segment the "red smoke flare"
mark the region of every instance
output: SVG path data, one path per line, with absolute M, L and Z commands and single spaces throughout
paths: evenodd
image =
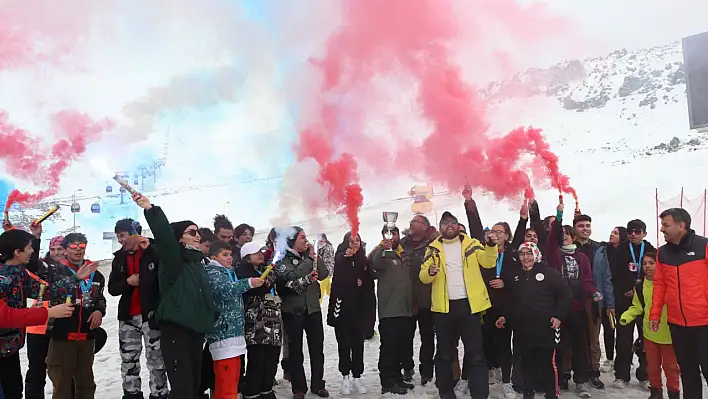
M 73 111 L 62 111 L 54 115 L 51 119 L 51 127 L 57 140 L 49 152 L 40 147 L 40 142 L 31 136 L 29 132 L 18 128 L 9 123 L 7 114 L 0 109 L 0 140 L 3 144 L 3 150 L 0 154 L 0 161 L 3 161 L 9 174 L 17 179 L 30 181 L 35 184 L 46 188 L 34 194 L 21 192 L 15 189 L 11 192 L 6 203 L 6 211 L 15 203 L 28 206 L 50 196 L 55 195 L 59 190 L 60 178 L 64 171 L 86 151 L 87 144 L 98 140 L 102 134 L 113 127 L 113 123 L 107 119 L 96 122 L 87 116 Z
M 535 6 L 525 8 L 509 0 L 489 1 L 471 1 L 464 10 L 453 10 L 452 2 L 444 0 L 417 0 L 412 2 L 369 0 L 342 0 L 345 7 L 343 26 L 329 37 L 324 57 L 313 62 L 323 74 L 321 92 L 310 97 L 323 102 L 315 105 L 321 111 L 316 121 L 309 121 L 309 127 L 300 133 L 298 158 L 314 157 L 322 167 L 321 178 L 332 186 L 329 198 L 331 205 L 345 205 L 349 216 L 354 212 L 343 193 L 347 183 L 358 183 L 354 162 L 332 163 L 337 152 L 377 170 L 387 170 L 387 179 L 423 172 L 431 181 L 459 189 L 468 182 L 501 198 L 524 196 L 533 197 L 530 174 L 538 181 L 547 182 L 560 191 L 576 195 L 567 177 L 560 172 L 557 159 L 538 128 L 518 128 L 499 138 L 490 138 L 486 102 L 478 97 L 476 89 L 462 79 L 460 68 L 454 64 L 450 43 L 461 38 L 457 23 L 465 23 L 468 31 L 474 31 L 479 36 L 465 42 L 465 46 L 479 53 L 478 62 L 509 61 L 494 50 L 490 53 L 486 46 L 495 41 L 496 31 L 486 29 L 488 25 L 507 30 L 507 36 L 521 48 L 542 42 L 558 34 L 559 18 L 544 18 L 544 10 Z M 380 142 L 368 139 L 364 134 L 350 135 L 341 125 L 364 127 L 366 115 L 360 107 L 374 109 L 378 105 L 401 100 L 376 90 L 376 79 L 387 75 L 406 76 L 416 83 L 420 114 L 431 123 L 432 131 L 422 143 L 412 143 L 410 133 L 390 124 L 388 133 L 396 144 L 386 156 L 382 156 Z M 528 155 L 540 158 L 542 162 L 523 162 Z M 329 168 L 340 169 L 334 174 Z

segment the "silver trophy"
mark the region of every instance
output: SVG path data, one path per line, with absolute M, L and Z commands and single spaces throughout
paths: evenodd
M 398 216 L 398 212 L 388 212 L 384 211 L 383 214 L 383 220 L 385 224 L 385 228 L 384 237 L 387 240 L 391 240 L 394 236 L 393 231 L 396 227 L 396 223 Z M 388 249 L 387 252 L 392 252 L 392 249 Z

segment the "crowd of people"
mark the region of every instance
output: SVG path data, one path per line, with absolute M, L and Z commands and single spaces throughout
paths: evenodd
M 155 239 L 143 237 L 141 224 L 131 219 L 118 220 L 114 229 L 122 248 L 115 253 L 107 280 L 85 256 L 88 240 L 79 232 L 51 239 L 47 256 L 39 258 L 41 225 L 32 225 L 27 233 L 5 221 L 0 246 L 0 392 L 8 399 L 43 398 L 46 377 L 51 378 L 54 399 L 94 399 L 93 356 L 108 340 L 100 326 L 106 314 L 105 285 L 110 296 L 117 296 L 123 399 L 143 398 L 140 359 L 144 347 L 149 376 L 150 398 L 275 398 L 276 374 L 281 367 L 295 399 L 304 398 L 308 391 L 320 397 L 329 397 L 324 378 L 324 324 L 332 327 L 338 344 L 339 394 L 365 396 L 372 387 L 363 382 L 365 341 L 373 337 L 377 319 L 380 342 L 378 365 L 381 393 L 404 395 L 413 389 L 417 358 L 420 385 L 435 384 L 442 399 L 455 398 L 460 388 L 476 399 L 488 398 L 491 384 L 499 383 L 506 398 L 533 398 L 537 392 L 554 399 L 573 382 L 576 395 L 590 399 L 592 389 L 605 389 L 599 373 L 614 368 L 613 388 L 624 389 L 630 383 L 633 358 L 639 358 L 635 376 L 651 399 L 664 398 L 663 369 L 668 398 L 680 398 L 702 398 L 703 378 L 708 379 L 708 240 L 692 231 L 690 214 L 675 207 L 660 214 L 666 244 L 657 250 L 646 239 L 646 223 L 636 219 L 613 229 L 607 242 L 592 241 L 592 218 L 575 209 L 571 224 L 564 224 L 565 208 L 561 200 L 554 215 L 542 219 L 536 200 L 523 204 L 515 231 L 504 221 L 485 228 L 469 187 L 463 191 L 467 228 L 451 212 L 444 212 L 436 228 L 425 215 L 415 215 L 404 232 L 384 226 L 379 243 L 368 252 L 363 237 L 348 231 L 336 248 L 323 233 L 311 243 L 302 227 L 270 231 L 264 246 L 253 241 L 255 229 L 245 223 L 234 227 L 224 215 L 215 216 L 213 230 L 188 220 L 170 223 L 163 210 L 139 192 L 132 197 L 142 210 Z M 19 354 L 26 341 L 29 365 L 23 382 Z M 309 352 L 310 378 L 304 373 L 304 338 Z M 421 343 L 417 357 L 414 353 L 416 330 Z M 600 333 L 604 339 L 605 361 L 601 361 Z M 329 301 L 323 318 L 322 300 Z M 460 362 L 459 340 L 465 349 Z

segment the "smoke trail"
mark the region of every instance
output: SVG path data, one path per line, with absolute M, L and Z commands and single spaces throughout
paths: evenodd
M 494 138 L 486 102 L 478 97 L 477 90 L 463 79 L 461 68 L 456 65 L 454 44 L 459 44 L 464 27 L 466 51 L 474 51 L 476 63 L 510 62 L 510 57 L 502 57 L 490 44 L 498 41 L 499 32 L 505 32 L 507 48 L 534 47 L 545 43 L 568 26 L 562 19 L 547 15 L 544 9 L 534 6 L 525 8 L 509 0 L 496 2 L 478 1 L 467 2 L 464 8 L 451 0 L 421 0 L 413 2 L 364 0 L 342 0 L 344 24 L 328 38 L 323 56 L 313 62 L 321 77 L 321 85 L 300 99 L 311 103 L 308 108 L 320 111 L 306 117 L 296 147 L 299 159 L 315 159 L 320 167 L 320 183 L 328 190 L 329 206 L 344 207 L 354 228 L 357 202 L 348 202 L 346 187 L 358 185 L 356 159 L 362 166 L 384 173 L 386 180 L 422 171 L 432 181 L 454 189 L 468 182 L 501 198 L 524 196 L 532 198 L 531 176 L 548 183 L 558 190 L 575 195 L 567 177 L 559 171 L 557 160 L 538 128 L 518 128 L 503 136 Z M 427 133 L 421 141 L 419 133 L 405 130 L 392 118 L 420 119 L 428 123 Z M 404 114 L 387 113 L 391 106 L 409 95 L 416 99 L 415 106 Z M 387 138 L 374 140 L 367 135 L 373 117 L 386 126 Z M 528 156 L 540 157 L 544 162 L 524 162 Z
M 59 191 L 60 179 L 64 171 L 86 151 L 87 144 L 97 140 L 107 131 L 113 127 L 113 123 L 109 120 L 94 121 L 88 116 L 72 111 L 62 111 L 54 115 L 51 120 L 51 127 L 57 142 L 49 149 L 43 148 L 41 144 L 26 131 L 13 126 L 4 112 L 0 111 L 0 140 L 5 145 L 0 156 L 0 160 L 4 163 L 9 174 L 17 179 L 28 181 L 39 187 L 47 187 L 34 194 L 13 190 L 10 194 L 6 204 L 7 210 L 15 203 L 29 205 L 55 194 Z

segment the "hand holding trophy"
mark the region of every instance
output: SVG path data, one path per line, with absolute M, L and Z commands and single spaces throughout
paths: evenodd
M 383 235 L 385 239 L 390 241 L 395 237 L 393 232 L 396 227 L 396 223 L 398 216 L 398 212 L 386 212 L 386 210 L 383 214 L 383 220 L 385 224 L 385 230 Z M 392 249 L 386 249 L 385 252 L 392 252 Z

